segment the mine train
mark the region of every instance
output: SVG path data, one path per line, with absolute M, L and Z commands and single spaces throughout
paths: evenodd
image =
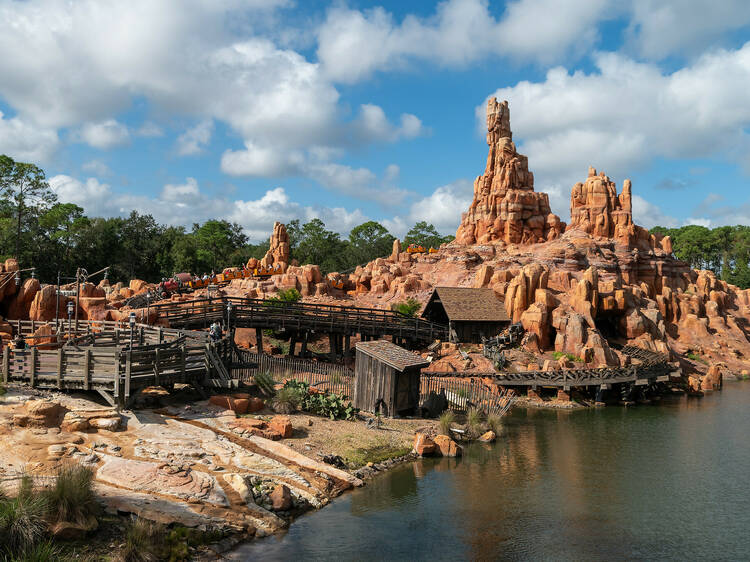
M 206 288 L 210 285 L 223 286 L 236 279 L 257 279 L 267 278 L 275 274 L 283 273 L 280 264 L 274 266 L 262 266 L 253 269 L 243 268 L 227 268 L 222 273 L 200 276 L 185 272 L 175 274 L 172 278 L 163 279 L 156 287 L 156 298 L 165 298 L 174 293 L 180 293 L 191 292 L 198 289 Z
M 236 279 L 261 279 L 268 278 L 275 274 L 284 273 L 279 263 L 274 266 L 260 266 L 254 269 L 244 268 L 225 268 L 222 273 L 200 276 L 185 272 L 176 274 L 172 277 L 161 281 L 156 288 L 156 299 L 168 298 L 171 294 L 192 292 L 198 289 L 206 288 L 210 285 L 219 286 L 225 285 Z M 338 280 L 329 280 L 330 286 L 335 289 L 344 290 L 344 280 Z
M 430 254 L 437 253 L 438 250 L 432 247 L 427 249 L 423 246 L 414 244 L 410 244 L 407 248 L 406 252 L 410 254 L 419 253 L 428 253 Z

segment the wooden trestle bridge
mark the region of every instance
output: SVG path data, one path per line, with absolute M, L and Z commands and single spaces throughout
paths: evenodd
M 266 300 L 222 297 L 210 299 L 206 298 L 188 301 L 159 303 L 151 307 L 173 328 L 190 329 L 204 328 L 217 321 L 235 328 L 255 328 L 258 345 L 262 347 L 263 329 L 269 329 L 290 334 L 290 353 L 294 355 L 297 342 L 301 344 L 304 356 L 310 334 L 323 334 L 329 337 L 332 358 L 349 352 L 351 337 L 357 335 L 364 341 L 386 337 L 391 337 L 395 343 L 412 348 L 430 344 L 436 340 L 447 341 L 449 327 L 422 319 L 409 317 L 392 311 L 378 309 L 302 303 L 290 303 Z
M 3 349 L 1 378 L 2 382 L 21 382 L 45 389 L 97 391 L 113 405 L 127 405 L 141 388 L 152 386 L 172 387 L 175 383 L 187 383 L 202 391 L 203 386 L 229 385 L 233 379 L 245 378 L 259 366 L 247 364 L 247 355 L 238 350 L 229 336 L 212 342 L 205 328 L 218 321 L 232 328 L 255 328 L 260 346 L 264 328 L 286 333 L 291 340 L 291 353 L 299 341 L 304 354 L 310 334 L 324 334 L 330 337 L 332 358 L 349 351 L 351 336 L 358 336 L 362 340 L 389 337 L 396 343 L 407 346 L 424 346 L 436 340 L 447 340 L 448 332 L 445 326 L 383 310 L 230 298 L 216 298 L 157 304 L 153 306 L 170 327 L 160 327 L 137 323 L 132 328 L 125 322 L 97 321 L 79 321 L 77 329 L 64 321 L 50 322 L 15 321 L 13 333 L 37 344 L 25 349 Z M 629 367 L 596 369 L 560 369 L 551 371 L 467 373 L 440 373 L 425 371 L 423 376 L 449 378 L 480 377 L 500 387 L 558 387 L 564 390 L 584 386 L 607 388 L 614 384 L 645 385 L 667 380 L 671 369 L 664 355 L 626 346 L 622 351 L 639 362 Z M 46 335 L 35 335 L 43 325 L 47 326 Z M 319 364 L 307 361 L 312 370 Z

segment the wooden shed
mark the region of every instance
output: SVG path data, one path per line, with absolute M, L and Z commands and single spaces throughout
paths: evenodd
M 508 327 L 511 321 L 507 314 L 503 301 L 497 297 L 496 293 L 489 288 L 436 287 L 424 309 L 422 317 L 436 323 L 448 324 L 450 336 L 452 341 L 464 343 L 480 343 L 483 337 L 489 338 L 498 334 Z
M 356 344 L 356 355 L 353 405 L 362 410 L 374 413 L 378 410 L 384 417 L 394 417 L 412 415 L 417 411 L 419 405 L 421 369 L 430 363 L 426 360 L 414 353 L 385 340 L 361 342 Z

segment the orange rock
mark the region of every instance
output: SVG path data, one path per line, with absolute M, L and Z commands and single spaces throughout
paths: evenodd
M 435 442 L 426 435 L 418 431 L 415 435 L 413 450 L 420 456 L 429 456 L 435 454 L 437 448 Z
M 446 457 L 454 457 L 461 456 L 462 452 L 462 447 L 456 443 L 453 439 L 446 435 L 438 435 L 433 440 L 440 455 Z
M 286 485 L 279 483 L 276 486 L 269 496 L 272 503 L 272 510 L 277 511 L 287 511 L 293 507 L 293 502 L 290 490 Z
M 474 186 L 474 198 L 468 210 L 463 216 L 456 234 L 456 242 L 460 244 L 483 244 L 502 240 L 507 244 L 516 243 L 529 244 L 557 238 L 566 226 L 551 211 L 547 194 L 534 192 L 534 178 L 528 167 L 527 157 L 518 153 L 512 139 L 507 101 L 500 103 L 493 97 L 487 104 L 487 143 L 490 149 L 484 174 L 476 179 Z
M 282 438 L 288 438 L 292 436 L 293 432 L 293 427 L 291 421 L 291 419 L 287 416 L 278 415 L 273 417 L 270 421 L 268 425 L 270 430 L 278 432 Z

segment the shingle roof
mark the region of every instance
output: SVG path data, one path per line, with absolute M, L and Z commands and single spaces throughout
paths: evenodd
M 446 313 L 451 321 L 474 321 L 497 322 L 506 322 L 510 321 L 504 306 L 504 302 L 498 298 L 493 290 L 489 288 L 443 287 L 435 287 L 435 292 Z M 427 306 L 434 306 L 432 296 Z
M 429 361 L 412 352 L 385 340 L 377 340 L 379 341 L 359 342 L 355 345 L 356 349 L 400 371 L 412 366 L 416 366 L 423 367 L 429 365 Z

